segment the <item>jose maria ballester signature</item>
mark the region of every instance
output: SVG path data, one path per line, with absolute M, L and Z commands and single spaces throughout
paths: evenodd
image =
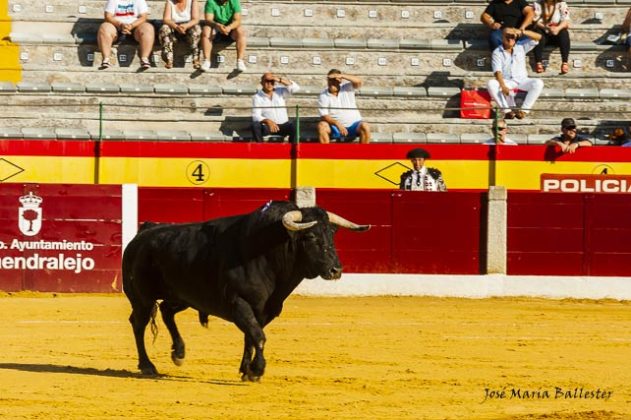
M 580 386 L 568 387 L 555 386 L 551 387 L 527 388 L 506 386 L 501 388 L 484 388 L 484 396 L 482 402 L 505 400 L 603 400 L 608 401 L 612 396 L 614 391 L 609 389 L 593 388 L 589 388 Z

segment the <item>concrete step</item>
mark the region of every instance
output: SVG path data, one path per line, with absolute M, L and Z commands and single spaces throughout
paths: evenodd
M 480 1 L 461 2 L 441 1 L 425 2 L 421 1 L 391 2 L 335 1 L 328 2 L 303 1 L 242 1 L 243 16 L 245 24 L 259 24 L 263 23 L 282 24 L 293 22 L 297 25 L 315 25 L 323 21 L 331 22 L 333 26 L 369 26 L 378 25 L 389 26 L 394 22 L 397 27 L 415 26 L 421 23 L 447 23 L 454 24 L 479 22 L 479 18 L 486 5 Z M 83 1 L 79 3 L 69 0 L 39 0 L 28 2 L 21 0 L 10 0 L 9 11 L 13 20 L 51 21 L 78 18 L 103 18 L 103 1 Z M 613 1 L 594 4 L 579 2 L 571 2 L 571 16 L 574 25 L 597 24 L 601 23 L 620 24 L 629 4 L 617 4 Z M 148 1 L 152 19 L 161 19 L 164 1 Z M 201 1 L 200 6 L 202 16 L 205 2 Z
M 36 128 L 32 127 L 15 125 L 9 126 L 0 126 L 0 138 L 37 139 L 57 139 L 61 140 L 76 139 L 93 140 L 102 139 L 106 141 L 110 140 L 179 141 L 221 141 L 226 142 L 251 140 L 252 135 L 248 128 L 240 131 L 215 125 L 209 125 L 204 127 L 188 126 L 184 129 L 177 129 L 175 125 L 164 128 L 156 126 L 149 129 L 135 128 L 124 128 L 106 124 L 102 127 L 61 127 L 50 121 L 43 121 Z M 469 131 L 461 133 L 452 133 L 436 131 L 431 131 L 419 132 L 409 132 L 403 131 L 385 132 L 377 131 L 373 132 L 372 143 L 419 143 L 438 144 L 442 143 L 463 144 L 481 144 L 491 137 L 492 133 L 480 124 L 472 128 L 468 123 Z M 532 144 L 539 145 L 559 133 L 555 129 L 546 127 L 547 131 L 523 134 L 511 132 L 509 137 L 519 144 L 524 145 Z M 590 137 L 595 145 L 607 145 L 609 141 L 606 136 L 616 125 L 611 125 L 612 121 L 583 127 L 584 134 Z M 315 131 L 308 129 L 301 129 L 300 142 L 316 142 Z M 442 126 L 434 126 L 440 130 Z M 511 129 L 518 126 L 510 125 Z
M 23 81 L 31 83 L 46 83 L 50 85 L 58 83 L 76 83 L 85 86 L 92 83 L 100 83 L 104 85 L 133 85 L 138 88 L 147 88 L 153 93 L 155 84 L 167 84 L 184 85 L 195 90 L 206 88 L 221 88 L 241 85 L 258 86 L 261 74 L 251 68 L 237 77 L 232 77 L 232 66 L 228 64 L 219 68 L 215 68 L 206 73 L 199 73 L 193 70 L 188 63 L 185 67 L 177 67 L 167 70 L 159 65 L 144 72 L 138 72 L 136 67 L 113 67 L 105 71 L 97 71 L 94 67 L 67 66 L 62 71 L 54 66 L 44 66 L 25 64 L 23 68 Z M 413 72 L 409 69 L 402 69 L 399 73 L 391 72 L 384 73 L 378 68 L 379 74 L 363 67 L 341 65 L 341 70 L 360 76 L 369 87 L 398 88 L 421 86 L 425 87 L 432 86 L 454 87 L 471 86 L 485 87 L 492 75 L 489 71 L 466 71 L 456 67 L 436 71 L 426 68 L 420 68 Z M 531 72 L 531 76 L 541 78 L 547 89 L 589 88 L 606 89 L 631 89 L 631 72 L 608 72 L 604 78 L 602 71 L 590 74 L 581 69 L 573 69 L 568 75 L 559 76 L 554 61 L 549 70 L 541 74 Z M 285 66 L 271 69 L 293 80 L 302 86 L 317 92 L 325 87 L 325 75 L 329 68 L 320 66 L 304 69 Z
M 9 120 L 13 118 L 58 118 L 62 120 L 99 120 L 99 103 L 103 104 L 106 120 L 114 122 L 129 121 L 149 127 L 155 124 L 160 124 L 220 121 L 228 117 L 250 118 L 251 92 L 250 87 L 245 87 L 242 94 L 177 95 L 120 93 L 92 93 L 35 91 L 1 94 L 0 113 Z M 370 88 L 365 88 L 357 98 L 364 119 L 378 125 L 399 125 L 410 127 L 426 125 L 429 119 L 453 119 L 459 116 L 460 97 L 458 89 L 446 89 L 428 88 L 428 96 L 408 97 L 382 95 L 384 90 L 375 96 Z M 564 98 L 541 96 L 529 118 L 535 119 L 548 118 L 558 121 L 569 114 L 574 117 L 600 120 L 613 117 L 617 120 L 631 119 L 631 110 L 628 106 L 628 95 L 604 99 L 598 98 L 599 91 L 581 90 L 568 90 Z M 294 115 L 294 106 L 300 106 L 300 115 L 313 123 L 317 120 L 317 99 L 315 95 L 309 96 L 296 95 L 289 101 L 290 115 Z M 410 129 L 401 131 L 417 131 Z
M 348 39 L 364 39 L 372 37 L 390 39 L 455 39 L 460 40 L 485 39 L 489 31 L 477 20 L 455 24 L 448 22 L 426 23 L 414 21 L 414 25 L 392 25 L 392 21 L 382 23 L 374 22 L 362 23 L 351 21 L 346 25 L 326 25 L 322 25 L 320 20 L 303 23 L 297 23 L 289 19 L 277 22 L 266 18 L 261 23 L 244 21 L 244 26 L 249 37 L 277 37 L 281 34 L 286 38 Z M 26 20 L 13 20 L 12 25 L 12 32 L 22 34 L 44 34 L 48 36 L 72 36 L 94 42 L 98 28 L 102 21 L 102 17 L 94 18 L 73 18 L 57 21 L 32 19 Z M 615 32 L 617 27 L 611 23 L 600 23 L 596 24 L 579 24 L 572 27 L 571 38 L 573 42 L 604 42 L 608 34 Z M 153 20 L 154 25 L 159 29 L 160 21 Z M 35 26 L 38 31 L 32 31 Z
M 57 81 L 52 83 L 42 82 L 0 83 L 0 95 L 4 98 L 6 106 L 26 104 L 39 101 L 54 101 L 70 105 L 90 105 L 105 98 L 120 98 L 124 101 L 130 98 L 136 103 L 140 102 L 150 106 L 167 100 L 170 106 L 185 107 L 195 107 L 199 102 L 206 106 L 206 101 L 222 101 L 222 106 L 233 106 L 230 102 L 236 102 L 235 106 L 243 106 L 243 98 L 249 98 L 259 89 L 256 84 L 235 83 L 231 85 L 220 86 L 206 85 L 198 83 L 185 84 L 165 83 L 146 84 L 142 83 L 131 84 L 105 83 L 97 80 L 87 84 Z M 453 98 L 460 94 L 460 86 L 456 85 L 449 86 L 432 84 L 413 86 L 376 86 L 369 81 L 357 91 L 357 97 L 385 103 L 389 101 L 400 102 L 402 107 L 407 106 L 415 101 L 431 100 L 435 98 Z M 606 102 L 611 103 L 627 100 L 631 89 L 611 88 L 554 88 L 546 87 L 543 92 L 540 100 L 562 100 L 570 104 L 579 101 L 589 101 L 598 104 Z M 301 89 L 292 98 L 297 105 L 306 106 L 315 101 L 322 90 L 323 85 L 301 85 Z M 470 87 L 475 84 L 467 79 L 466 86 Z
M 467 48 L 451 43 L 442 42 L 426 43 L 420 41 L 409 48 L 393 45 L 395 40 L 385 40 L 367 39 L 366 44 L 374 45 L 375 48 L 356 46 L 322 47 L 304 48 L 301 43 L 287 39 L 260 39 L 257 46 L 250 46 L 246 52 L 248 71 L 259 74 L 271 69 L 281 72 L 287 72 L 291 69 L 326 73 L 330 68 L 343 68 L 350 73 L 361 69 L 377 75 L 400 74 L 412 74 L 431 69 L 438 71 L 462 70 L 467 71 L 490 70 L 490 51 L 480 47 L 482 41 L 467 43 Z M 57 68 L 61 71 L 73 66 L 97 67 L 102 58 L 95 44 L 87 43 L 78 45 L 65 43 L 55 44 L 34 42 L 20 44 L 20 57 L 23 65 L 51 68 Z M 621 46 L 598 46 L 594 44 L 583 46 L 577 44 L 570 56 L 575 75 L 601 75 L 612 72 L 628 72 L 629 64 L 628 56 Z M 236 61 L 236 52 L 234 47 L 217 46 L 214 67 L 222 71 L 231 71 Z M 139 67 L 136 45 L 124 44 L 117 49 L 117 61 L 120 66 Z M 560 57 L 558 49 L 548 49 L 544 57 L 550 61 L 551 68 L 560 68 Z M 186 47 L 177 48 L 177 66 L 185 66 Z M 154 50 L 154 62 L 156 66 L 162 66 L 159 49 Z

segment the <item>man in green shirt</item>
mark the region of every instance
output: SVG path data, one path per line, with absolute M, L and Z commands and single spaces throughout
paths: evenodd
M 202 47 L 204 58 L 201 68 L 202 72 L 210 70 L 210 60 L 213 40 L 231 43 L 236 41 L 237 61 L 235 70 L 242 73 L 246 68 L 243 58 L 245 53 L 246 41 L 245 31 L 241 23 L 241 8 L 239 0 L 207 0 L 205 7 L 205 16 L 206 24 L 203 28 L 202 37 Z

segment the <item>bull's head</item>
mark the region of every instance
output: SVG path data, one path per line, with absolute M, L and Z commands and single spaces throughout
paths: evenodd
M 288 231 L 295 232 L 303 232 L 300 236 L 300 245 L 304 252 L 307 274 L 308 279 L 319 276 L 327 280 L 335 280 L 341 277 L 342 269 L 333 240 L 333 236 L 338 227 L 342 227 L 357 231 L 364 231 L 369 229 L 371 225 L 358 225 L 330 212 L 326 212 L 319 208 L 315 207 L 301 210 L 296 210 L 285 213 L 282 219 L 283 224 Z M 313 219 L 302 223 L 304 213 L 304 219 Z

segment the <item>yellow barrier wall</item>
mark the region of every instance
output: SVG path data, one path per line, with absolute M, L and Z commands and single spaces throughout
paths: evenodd
M 8 12 L 8 0 L 0 0 L 0 81 L 17 83 L 21 81 L 22 77 L 21 64 L 19 60 L 19 45 L 13 43 L 8 40 L 9 35 L 11 31 L 11 19 Z

